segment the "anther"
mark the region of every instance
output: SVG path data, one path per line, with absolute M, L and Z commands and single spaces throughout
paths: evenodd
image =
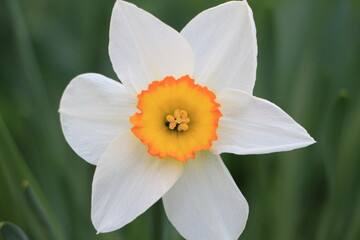
M 170 115 L 167 115 L 166 118 L 167 121 L 170 122 L 176 121 L 175 120 L 174 116 Z
M 173 115 L 170 115 L 170 114 L 166 116 L 166 120 L 168 123 L 167 125 L 171 131 L 176 129 L 179 131 L 185 131 L 189 129 L 188 123 L 190 122 L 190 118 L 188 116 L 187 112 L 184 110 L 176 109 Z
M 187 128 L 189 128 L 187 124 L 182 123 L 182 125 L 181 123 L 178 127 L 178 131 L 185 131 L 189 129 Z
M 169 127 L 172 131 L 173 130 L 175 129 L 177 125 L 175 121 L 171 122 L 170 121 Z

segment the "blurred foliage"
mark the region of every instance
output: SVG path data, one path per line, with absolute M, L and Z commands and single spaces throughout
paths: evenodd
M 5 240 L 28 240 L 28 238 L 24 232 L 17 226 L 11 223 L 7 222 L 0 222 L 0 234 L 4 239 Z
M 253 156 L 238 156 L 227 154 L 223 157 L 235 180 L 249 202 L 250 210 L 248 224 L 240 239 L 263 240 L 310 240 L 353 240 L 360 239 L 360 77 L 360 5 L 358 0 L 265 0 L 259 1 L 249 0 L 256 21 L 259 50 L 257 79 L 255 95 L 265 98 L 277 104 L 297 120 L 319 142 L 311 147 L 290 152 Z M 79 158 L 66 143 L 61 131 L 57 110 L 62 92 L 73 77 L 84 72 L 97 72 L 116 79 L 107 52 L 109 23 L 114 0 L 61 0 L 0 0 L 0 221 L 9 221 L 22 228 L 30 239 L 144 239 L 182 239 L 166 218 L 160 202 L 127 226 L 116 232 L 97 235 L 90 221 L 90 205 L 91 183 L 94 167 Z M 140 7 L 150 12 L 174 28 L 179 30 L 199 12 L 223 2 L 218 0 L 176 0 L 172 1 L 148 0 L 132 0 Z

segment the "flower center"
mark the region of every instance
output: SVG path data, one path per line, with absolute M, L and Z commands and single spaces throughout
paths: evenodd
M 174 130 L 176 129 L 178 131 L 185 131 L 189 129 L 188 123 L 190 122 L 190 118 L 188 116 L 187 112 L 184 110 L 176 109 L 173 115 L 170 115 L 170 114 L 166 116 L 167 124 L 169 128 L 169 129 Z
M 134 125 L 132 131 L 140 140 L 144 144 L 148 146 L 148 153 L 159 158 L 164 158 L 168 157 L 185 162 L 190 158 L 195 158 L 195 152 L 203 150 L 209 150 L 213 141 L 217 139 L 216 131 L 221 113 L 218 109 L 220 105 L 215 101 L 216 95 L 205 87 L 195 84 L 195 80 L 187 76 L 177 79 L 170 77 L 166 77 L 161 81 L 155 81 L 148 85 L 148 89 L 141 92 L 138 96 L 138 103 L 137 108 L 141 111 L 130 117 L 130 122 Z

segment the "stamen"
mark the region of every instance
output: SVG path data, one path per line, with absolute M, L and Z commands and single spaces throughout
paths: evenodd
M 166 116 L 166 121 L 167 119 L 169 129 L 172 130 L 176 129 L 179 131 L 185 131 L 189 129 L 188 123 L 190 122 L 190 118 L 188 116 L 187 112 L 184 110 L 176 109 L 173 115 L 170 115 L 170 114 Z
M 183 110 L 182 110 L 180 114 L 181 114 L 181 118 L 184 119 L 187 117 L 187 112 Z
M 187 124 L 183 124 L 183 123 L 178 126 L 178 131 L 185 131 L 189 129 L 187 128 L 189 128 Z
M 174 116 L 170 115 L 167 115 L 166 119 L 168 122 L 172 122 L 176 120 L 175 119 Z
M 176 126 L 177 125 L 175 121 L 171 122 L 170 121 L 169 128 L 172 130 L 174 130 Z
M 186 117 L 188 118 L 183 119 L 183 121 L 181 121 L 185 124 L 188 124 L 190 122 L 190 118 Z

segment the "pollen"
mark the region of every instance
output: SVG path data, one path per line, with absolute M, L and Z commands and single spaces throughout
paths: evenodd
M 216 101 L 216 95 L 211 91 L 205 87 L 195 84 L 195 80 L 186 75 L 178 79 L 170 76 L 160 81 L 154 81 L 150 83 L 147 90 L 143 90 L 137 97 L 138 101 L 137 107 L 139 111 L 130 117 L 130 122 L 133 124 L 132 131 L 135 135 L 143 144 L 148 146 L 148 153 L 159 158 L 175 159 L 179 161 L 185 162 L 190 158 L 195 158 L 195 153 L 204 150 L 209 150 L 213 141 L 217 140 L 217 131 L 219 119 L 222 115 L 219 109 L 220 105 Z
M 187 112 L 184 110 L 176 109 L 173 115 L 170 115 L 170 114 L 166 116 L 166 119 L 168 127 L 170 130 L 185 131 L 189 129 L 188 123 L 190 122 L 190 118 L 188 116 Z

